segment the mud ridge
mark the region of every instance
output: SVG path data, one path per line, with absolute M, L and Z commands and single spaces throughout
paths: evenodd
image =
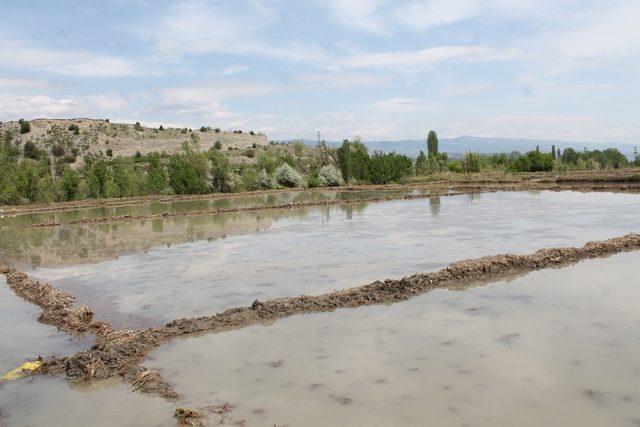
M 98 336 L 95 344 L 91 350 L 83 351 L 65 359 L 65 374 L 71 378 L 100 379 L 118 375 L 131 385 L 147 370 L 139 365 L 151 350 L 175 338 L 198 333 L 220 332 L 272 321 L 297 314 L 320 312 L 330 312 L 340 308 L 349 308 L 367 305 L 392 303 L 402 301 L 436 288 L 458 287 L 465 283 L 481 282 L 488 283 L 508 275 L 528 272 L 545 268 L 562 266 L 587 259 L 605 257 L 621 252 L 640 250 L 640 234 L 631 233 L 624 236 L 602 241 L 591 242 L 580 248 L 568 247 L 542 249 L 527 255 L 504 254 L 456 262 L 436 272 L 415 275 L 395 280 L 376 281 L 366 285 L 316 296 L 302 296 L 274 299 L 261 302 L 257 300 L 249 307 L 232 308 L 212 316 L 174 320 L 163 327 L 128 332 L 126 337 L 110 334 Z M 159 375 L 148 375 L 147 380 L 138 390 L 171 398 L 177 396 Z M 92 377 L 87 376 L 88 371 L 92 371 Z M 96 364 L 100 368 L 91 370 Z
M 69 295 L 49 284 L 31 278 L 27 275 L 5 264 L 0 264 L 0 272 L 6 276 L 7 283 L 16 295 L 40 307 L 42 311 L 38 318 L 40 322 L 54 326 L 61 330 L 75 335 L 89 332 L 99 335 L 104 335 L 112 331 L 112 327 L 105 322 L 93 322 L 93 310 L 85 306 L 74 307 L 75 297 Z

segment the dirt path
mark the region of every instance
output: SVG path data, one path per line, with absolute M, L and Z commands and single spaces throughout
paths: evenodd
M 175 338 L 193 334 L 219 332 L 267 322 L 302 313 L 329 312 L 341 308 L 349 308 L 375 304 L 384 304 L 402 301 L 436 288 L 458 287 L 475 282 L 487 283 L 514 274 L 524 273 L 544 268 L 564 266 L 582 260 L 609 256 L 619 252 L 640 250 L 640 234 L 633 233 L 603 241 L 591 242 L 580 248 L 569 247 L 542 249 L 527 255 L 504 254 L 456 262 L 436 272 L 419 274 L 395 280 L 376 281 L 366 285 L 316 296 L 302 296 L 256 301 L 249 307 L 233 308 L 211 316 L 174 320 L 163 327 L 140 330 L 114 330 L 103 322 L 92 322 L 87 318 L 92 310 L 84 308 L 73 310 L 73 298 L 48 284 L 36 281 L 8 266 L 1 266 L 0 271 L 7 276 L 9 286 L 19 295 L 43 308 L 40 320 L 72 333 L 91 331 L 97 336 L 92 348 L 64 358 L 46 361 L 40 373 L 64 374 L 69 378 L 91 380 L 119 376 L 135 390 L 172 399 L 179 397 L 169 384 L 157 372 L 149 370 L 141 365 L 146 355 L 155 348 Z

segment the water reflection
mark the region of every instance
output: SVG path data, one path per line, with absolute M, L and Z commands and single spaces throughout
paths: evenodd
M 24 248 L 23 256 L 40 255 L 42 265 L 31 273 L 55 284 L 78 298 L 79 302 L 95 308 L 97 318 L 109 320 L 124 327 L 157 325 L 176 318 L 205 315 L 233 306 L 246 305 L 257 299 L 304 294 L 316 294 L 355 286 L 386 278 L 395 278 L 442 268 L 454 261 L 505 252 L 526 253 L 545 247 L 576 245 L 640 230 L 636 195 L 595 193 L 544 193 L 533 195 L 524 193 L 492 193 L 472 202 L 465 196 L 441 197 L 439 214 L 430 214 L 432 205 L 424 200 L 399 200 L 380 203 L 325 206 L 221 215 L 212 217 L 176 217 L 162 220 L 162 232 L 154 234 L 152 222 L 102 224 L 90 227 L 75 227 L 65 241 L 52 238 L 38 250 Z M 74 265 L 47 267 L 65 259 L 78 259 L 82 260 Z

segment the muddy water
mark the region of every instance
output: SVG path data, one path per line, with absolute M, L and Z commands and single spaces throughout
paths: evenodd
M 267 326 L 256 326 L 235 331 L 180 340 L 157 349 L 145 364 L 161 371 L 192 406 L 205 406 L 227 401 L 235 406 L 232 415 L 245 417 L 250 425 L 381 425 L 441 425 L 454 426 L 537 425 L 636 426 L 640 423 L 640 319 L 640 289 L 637 278 L 640 253 L 635 252 L 597 260 L 591 260 L 558 270 L 550 269 L 463 291 L 437 290 L 398 304 L 339 310 L 335 312 L 291 317 Z
M 164 399 L 151 397 L 130 391 L 126 386 L 117 381 L 104 381 L 91 384 L 75 384 L 62 378 L 38 377 L 29 381 L 22 381 L 5 384 L 0 384 L 0 424 L 7 427 L 14 426 L 128 426 L 176 426 L 175 422 L 172 418 L 173 406 Z
M 0 274 L 0 378 L 8 371 L 13 369 L 25 362 L 33 360 L 39 356 L 46 358 L 53 356 L 65 356 L 90 347 L 92 341 L 90 336 L 80 339 L 70 338 L 66 333 L 59 333 L 55 327 L 42 324 L 37 322 L 40 309 L 16 296 L 7 285 L 5 277 Z M 0 385 L 0 394 L 2 394 L 2 385 Z
M 519 192 L 455 196 L 424 200 L 409 200 L 246 213 L 200 218 L 173 218 L 129 224 L 107 224 L 64 228 L 43 247 L 54 247 L 68 237 L 76 248 L 84 242 L 84 235 L 92 242 L 90 253 L 118 254 L 114 248 L 125 240 L 137 248 L 163 240 L 165 245 L 102 262 L 36 269 L 32 274 L 51 281 L 96 310 L 97 318 L 109 320 L 122 327 L 157 325 L 176 318 L 205 315 L 233 306 L 250 304 L 253 300 L 287 295 L 314 294 L 363 284 L 374 280 L 439 269 L 454 261 L 505 252 L 526 253 L 542 247 L 574 245 L 640 230 L 637 195 L 605 193 L 544 192 L 540 193 Z M 188 243 L 169 245 L 173 235 L 182 243 L 186 234 Z M 43 251 L 42 258 L 52 253 Z
M 62 223 L 85 218 L 95 218 L 125 215 L 144 215 L 159 214 L 167 212 L 171 213 L 215 210 L 257 206 L 271 206 L 289 203 L 297 203 L 342 200 L 350 200 L 377 197 L 383 194 L 389 196 L 401 196 L 407 194 L 418 194 L 425 190 L 398 189 L 381 191 L 373 190 L 340 191 L 336 190 L 310 191 L 290 191 L 226 197 L 207 200 L 160 202 L 128 206 L 106 207 L 71 209 L 59 212 L 18 214 L 12 216 L 9 211 L 0 221 L 0 226 L 5 227 L 23 226 L 53 221 Z

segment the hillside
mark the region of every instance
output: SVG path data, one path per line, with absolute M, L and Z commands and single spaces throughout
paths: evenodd
M 119 155 L 132 156 L 139 152 L 143 155 L 154 151 L 172 153 L 179 151 L 184 140 L 198 139 L 201 150 L 209 150 L 218 140 L 224 149 L 232 148 L 241 149 L 267 145 L 268 141 L 264 134 L 237 133 L 228 131 L 216 131 L 209 129 L 204 132 L 197 130 L 169 128 L 163 130 L 141 127 L 137 129 L 133 124 L 111 123 L 106 120 L 80 118 L 78 119 L 37 119 L 30 121 L 30 132 L 20 134 L 20 123 L 16 121 L 7 122 L 0 124 L 0 134 L 10 130 L 21 148 L 28 141 L 32 141 L 40 148 L 56 145 L 63 147 L 67 155 L 78 155 L 80 160 L 85 154 L 106 153 L 110 149 L 114 157 Z

